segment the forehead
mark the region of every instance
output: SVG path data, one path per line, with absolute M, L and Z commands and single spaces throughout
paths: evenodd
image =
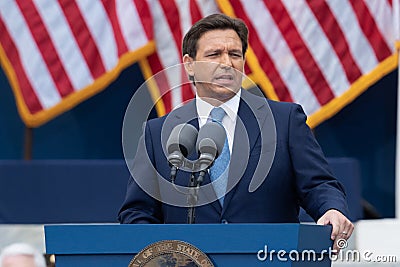
M 217 29 L 219 30 L 213 30 L 205 32 L 199 39 L 198 42 L 198 48 L 199 50 L 209 48 L 207 47 L 222 46 L 228 45 L 231 47 L 240 48 L 241 50 L 242 43 L 239 36 L 238 35 L 233 29 L 229 29 L 223 30 Z

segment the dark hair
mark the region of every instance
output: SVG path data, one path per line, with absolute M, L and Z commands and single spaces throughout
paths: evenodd
M 195 23 L 186 34 L 183 40 L 182 47 L 182 55 L 188 54 L 190 57 L 195 58 L 197 51 L 197 45 L 198 41 L 204 33 L 213 30 L 218 30 L 233 29 L 238 35 L 241 41 L 242 45 L 242 52 L 244 57 L 248 44 L 248 29 L 244 22 L 241 19 L 233 18 L 223 14 L 213 14 L 203 18 Z

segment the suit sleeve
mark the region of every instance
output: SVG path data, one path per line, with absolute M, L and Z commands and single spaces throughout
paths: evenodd
M 340 182 L 336 179 L 332 173 L 324 155 L 312 132 L 306 123 L 306 116 L 301 106 L 297 105 L 292 105 L 292 109 L 290 113 L 289 124 L 289 149 L 294 171 L 295 171 L 296 186 L 300 199 L 300 204 L 313 218 L 316 222 L 328 209 L 336 209 L 348 217 L 348 210 L 344 188 Z
M 161 205 L 158 199 L 151 197 L 159 195 L 158 188 L 157 173 L 154 167 L 154 152 L 153 148 L 150 128 L 148 122 L 144 128 L 143 134 L 140 138 L 135 158 L 133 162 L 133 167 L 129 166 L 130 170 L 131 176 L 128 182 L 126 196 L 123 204 L 119 212 L 118 218 L 119 222 L 124 224 L 145 223 L 161 223 Z

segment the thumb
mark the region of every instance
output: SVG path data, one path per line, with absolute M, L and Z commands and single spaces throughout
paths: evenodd
M 317 225 L 325 225 L 329 224 L 329 220 L 327 220 L 324 216 L 322 217 L 317 221 Z

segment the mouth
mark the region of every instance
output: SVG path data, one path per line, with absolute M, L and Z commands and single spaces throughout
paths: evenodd
M 215 76 L 214 80 L 217 84 L 222 85 L 232 85 L 234 82 L 234 76 L 231 74 L 221 74 L 216 76 Z
M 217 80 L 233 80 L 233 78 L 234 78 L 232 74 L 220 74 L 222 75 L 218 75 L 214 78 Z

